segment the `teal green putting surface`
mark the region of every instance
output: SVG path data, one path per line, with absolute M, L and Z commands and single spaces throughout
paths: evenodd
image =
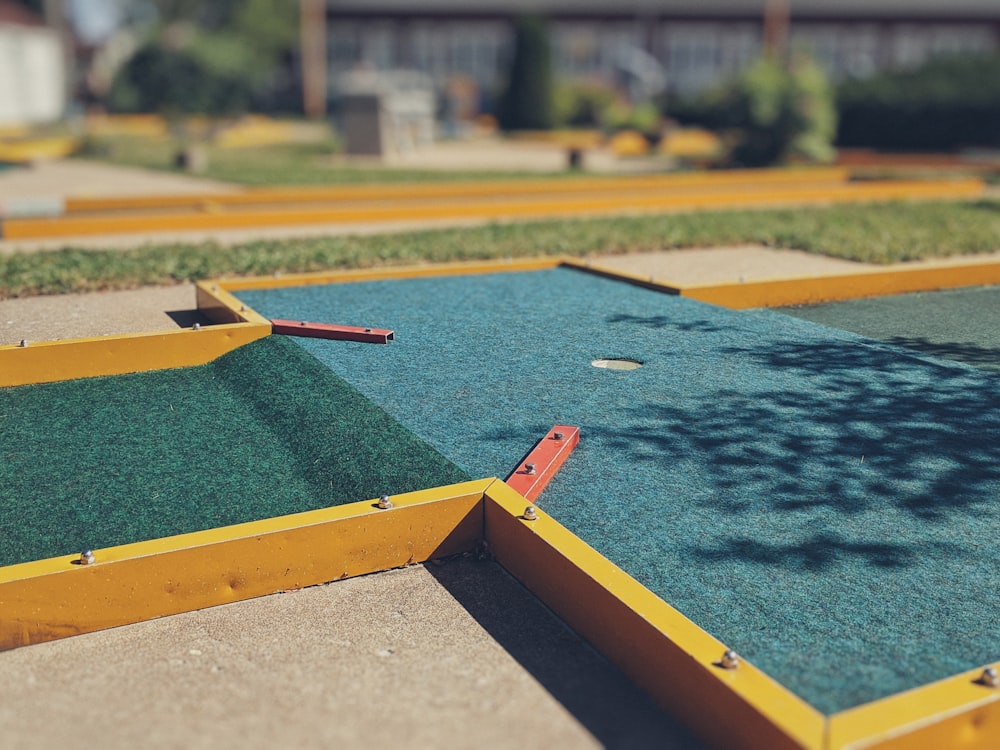
M 1000 574 L 996 543 L 1000 535 L 1000 377 L 996 374 L 767 311 L 735 312 L 566 269 L 551 271 L 313 286 L 240 293 L 241 298 L 265 316 L 392 328 L 397 338 L 389 347 L 301 339 L 301 346 L 471 476 L 505 476 L 553 423 L 580 425 L 582 442 L 543 495 L 539 506 L 672 605 L 823 712 L 832 713 L 1000 659 L 1000 621 L 991 615 Z M 633 372 L 594 368 L 592 359 L 627 356 L 644 364 Z
M 202 367 L 12 388 L 0 389 L 0 566 L 304 511 L 468 479 L 467 475 L 289 340 L 273 336 L 244 347 Z
M 899 295 L 802 306 L 780 308 L 781 312 L 806 320 L 849 331 L 941 358 L 950 359 L 989 369 L 1000 370 L 1000 286 L 992 286 Z

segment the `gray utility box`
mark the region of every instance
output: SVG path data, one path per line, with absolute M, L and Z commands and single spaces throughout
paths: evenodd
M 435 96 L 430 79 L 421 73 L 409 71 L 377 72 L 372 71 L 359 71 L 342 76 L 338 84 L 340 127 L 347 154 L 391 157 L 407 153 L 433 142 L 435 122 Z

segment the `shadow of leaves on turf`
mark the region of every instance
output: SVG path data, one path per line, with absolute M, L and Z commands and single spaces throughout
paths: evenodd
M 887 343 L 916 351 L 932 357 L 957 361 L 981 368 L 1000 370 L 1000 347 L 989 347 L 963 342 L 943 342 L 930 340 L 926 337 L 910 336 L 894 336 L 886 339 Z
M 851 541 L 832 531 L 821 531 L 797 542 L 784 544 L 766 543 L 750 537 L 727 537 L 710 547 L 698 547 L 693 551 L 696 557 L 709 562 L 724 561 L 732 559 L 766 565 L 780 565 L 800 568 L 810 571 L 822 571 L 837 562 L 851 557 L 864 559 L 872 566 L 882 568 L 902 568 L 918 563 L 921 551 L 912 545 L 888 542 L 867 542 Z M 936 543 L 929 546 L 937 550 L 955 556 L 963 553 L 957 545 Z
M 924 552 L 964 554 L 956 544 L 954 551 L 893 526 L 889 518 L 912 517 L 919 528 L 943 527 L 951 517 L 986 518 L 1000 501 L 1000 380 L 991 374 L 919 359 L 885 346 L 849 341 L 789 340 L 762 349 L 732 345 L 722 351 L 734 370 L 744 374 L 746 387 L 702 392 L 670 403 L 647 403 L 634 407 L 638 429 L 598 428 L 616 449 L 626 450 L 640 462 L 697 461 L 711 479 L 699 501 L 720 513 L 720 535 L 694 545 L 691 552 L 701 557 L 810 568 L 823 567 L 838 559 L 855 558 L 877 567 L 902 566 Z M 761 532 L 740 534 L 748 525 L 765 527 L 775 513 L 802 523 L 790 537 L 772 542 Z M 853 519 L 854 531 L 843 538 L 829 532 L 831 518 Z
M 675 317 L 668 315 L 657 315 L 643 316 L 621 313 L 606 317 L 607 322 L 613 324 L 626 323 L 654 329 L 671 328 L 678 331 L 689 332 L 714 333 L 725 329 L 721 326 L 708 320 L 678 321 Z

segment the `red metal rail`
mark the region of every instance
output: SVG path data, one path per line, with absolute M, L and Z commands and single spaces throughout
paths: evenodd
M 528 455 L 506 479 L 506 483 L 531 502 L 535 501 L 579 442 L 579 427 L 556 425 L 536 445 Z
M 272 329 L 275 334 L 361 342 L 385 344 L 394 339 L 394 332 L 391 330 L 362 327 L 335 325 L 285 320 L 271 319 Z

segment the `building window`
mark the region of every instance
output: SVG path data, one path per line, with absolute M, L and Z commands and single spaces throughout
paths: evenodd
M 720 53 L 723 42 L 723 24 L 671 23 L 661 33 L 661 44 L 664 54 L 668 91 L 685 95 L 694 94 L 720 82 L 724 76 L 720 61 Z

